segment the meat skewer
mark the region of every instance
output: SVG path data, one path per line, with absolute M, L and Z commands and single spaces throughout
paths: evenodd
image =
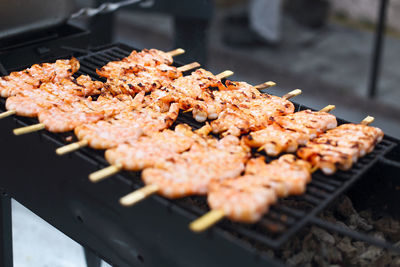
M 19 93 L 25 92 L 25 95 L 40 95 L 41 92 L 31 93 L 32 89 L 39 89 L 43 83 L 49 83 L 60 82 L 66 78 L 71 79 L 73 74 L 79 69 L 79 61 L 73 57 L 71 60 L 58 60 L 54 63 L 46 63 L 33 65 L 32 67 L 23 71 L 11 73 L 9 76 L 1 78 L 0 85 L 0 92 L 3 97 L 8 97 L 13 96 Z M 152 54 L 157 57 L 163 59 L 170 64 L 172 63 L 172 57 L 179 55 L 185 52 L 184 50 L 180 48 L 172 51 L 164 52 L 153 49 L 149 51 L 149 54 L 143 53 L 141 57 L 141 52 L 137 52 L 135 51 L 131 53 L 132 57 L 130 61 L 133 65 L 132 59 L 138 58 L 145 62 L 148 62 L 152 60 Z M 177 68 L 173 67 L 180 73 L 201 66 L 196 62 Z M 24 113 L 18 114 L 18 110 L 13 110 L 10 105 L 9 110 L 0 114 L 0 119 L 16 114 L 24 116 L 26 115 Z M 17 96 L 17 99 L 10 100 L 7 102 L 14 101 L 19 101 Z M 28 116 L 36 116 L 36 114 L 31 114 Z M 91 94 L 85 94 L 86 96 Z
M 122 165 L 117 163 L 91 174 L 90 176 L 89 174 L 89 179 L 95 182 L 103 179 L 113 175 L 117 173 L 122 170 L 123 166 Z M 233 75 L 233 72 L 229 70 L 226 70 L 219 74 L 215 75 L 216 78 L 220 80 L 230 76 Z M 80 145 L 76 145 L 75 147 L 79 146 Z
M 168 128 L 174 123 L 179 113 L 179 107 L 177 103 L 173 103 L 167 112 L 161 112 L 156 110 L 150 106 L 146 107 L 137 108 L 131 111 L 124 111 L 107 120 L 101 120 L 94 123 L 81 125 L 75 128 L 75 134 L 80 141 L 59 148 L 55 151 L 59 156 L 85 146 L 89 146 L 95 149 L 106 149 L 111 148 L 121 143 L 128 142 L 135 139 L 144 134 L 148 135 Z
M 78 70 L 80 66 L 79 61 L 73 57 L 69 60 L 58 60 L 54 63 L 48 63 L 36 64 L 27 69 L 18 72 L 14 72 L 7 76 L 0 78 L 0 93 L 1 97 L 11 97 L 23 91 L 32 91 L 39 88 L 43 83 L 54 82 L 58 82 L 64 79 L 69 78 Z M 0 114 L 0 119 L 16 114 L 15 110 L 9 110 Z
M 96 71 L 99 76 L 107 78 L 118 78 L 125 75 L 126 71 L 130 71 L 138 66 L 143 67 L 154 67 L 160 65 L 171 65 L 173 62 L 173 57 L 185 53 L 183 49 L 179 48 L 168 52 L 164 52 L 156 49 L 144 49 L 140 51 L 133 50 L 130 55 L 120 60 L 116 61 L 112 61 L 108 63 L 104 66 Z
M 250 160 L 247 164 L 245 174 L 234 178 L 211 182 L 209 186 L 208 202 L 212 210 L 205 215 L 190 224 L 190 229 L 196 232 L 203 231 L 224 217 L 227 217 L 232 220 L 248 223 L 252 223 L 260 219 L 262 215 L 268 211 L 269 206 L 277 201 L 277 197 L 284 197 L 295 194 L 295 195 L 302 194 L 305 190 L 305 185 L 311 180 L 310 169 L 310 165 L 308 162 L 298 159 L 293 155 L 284 155 L 268 164 L 265 161 L 263 157 Z
M 319 168 L 325 174 L 329 175 L 334 173 L 337 169 L 344 170 L 350 169 L 355 162 L 361 157 L 370 152 L 374 149 L 376 143 L 378 143 L 382 140 L 384 133 L 378 128 L 367 126 L 373 121 L 373 117 L 369 116 L 359 124 L 354 124 L 350 123 L 341 125 L 308 142 L 305 147 L 303 147 L 297 151 L 297 155 L 301 158 L 310 162 L 315 168 Z
M 282 156 L 269 164 L 265 164 L 264 160 L 259 158 L 250 160 L 247 165 L 245 175 L 235 179 L 228 179 L 221 182 L 215 182 L 210 184 L 210 192 L 208 196 L 208 201 L 212 210 L 190 224 L 191 230 L 198 232 L 203 231 L 223 218 L 228 216 L 230 219 L 248 223 L 254 222 L 260 219 L 262 215 L 268 211 L 268 207 L 275 202 L 277 197 L 283 197 L 294 194 L 296 195 L 301 194 L 305 191 L 305 186 L 311 179 L 310 174 L 314 172 L 316 168 L 311 168 L 310 158 L 296 159 L 294 155 L 287 155 Z M 355 139 L 366 140 L 355 133 L 354 128 L 363 129 L 365 135 L 373 139 L 369 144 L 374 144 L 383 138 L 383 133 L 379 129 L 367 126 L 374 120 L 373 117 L 368 116 L 359 125 L 353 124 L 344 124 L 330 131 L 343 128 L 349 130 L 348 135 L 356 135 Z M 289 166 L 296 165 L 298 169 L 288 173 L 285 169 L 271 169 L 268 167 L 282 160 Z M 330 155 L 330 153 L 325 154 L 326 151 L 320 150 L 318 153 L 322 156 Z M 329 130 L 326 135 L 329 136 Z M 372 148 L 366 145 L 371 150 Z M 322 168 L 325 166 L 318 166 Z
M 14 134 L 19 135 L 29 133 L 36 131 L 41 130 L 46 128 L 46 123 L 42 122 L 35 125 L 24 127 L 17 129 L 14 130 Z M 196 62 L 177 68 L 179 70 L 188 70 L 192 68 L 195 68 L 199 66 Z M 46 118 L 42 119 L 49 122 L 53 122 L 47 120 L 52 118 L 50 114 L 51 110 L 52 109 L 41 112 L 43 113 L 39 118 L 46 117 Z M 113 96 L 109 95 L 103 100 L 110 100 L 105 102 L 113 103 L 112 102 L 112 97 Z M 68 131 L 73 129 L 72 126 L 68 126 L 66 130 L 57 130 L 57 132 L 64 131 Z M 65 112 L 59 113 L 56 108 L 55 110 L 53 107 L 53 111 L 56 111 L 56 114 L 62 115 L 66 116 Z M 97 102 L 101 102 L 99 100 L 91 102 L 94 104 L 97 104 Z M 128 96 L 123 97 L 129 102 Z M 98 107 L 101 111 L 101 105 L 98 105 Z M 89 111 L 82 111 L 85 112 L 91 112 Z M 80 124 L 84 123 L 85 122 L 81 122 Z M 48 114 L 49 115 L 44 115 L 44 114 Z M 100 116 L 99 119 L 101 119 Z
M 300 89 L 297 89 L 292 91 L 280 98 L 275 96 L 267 95 L 239 103 L 240 104 L 229 104 L 219 115 L 217 119 L 211 122 L 214 134 L 223 133 L 223 135 L 231 134 L 237 136 L 248 133 L 248 132 L 262 129 L 271 123 L 274 117 L 294 113 L 294 105 L 287 100 L 302 93 Z
M 68 60 L 58 60 L 54 63 L 48 63 L 34 64 L 29 68 L 18 72 L 14 72 L 10 73 L 10 75 L 0 78 L 0 96 L 6 98 L 15 95 L 22 90 L 31 90 L 39 88 L 42 83 L 50 82 L 54 81 L 56 82 L 61 80 L 65 78 L 70 78 L 78 70 L 80 66 L 79 61 L 73 57 Z
M 164 158 L 169 158 L 190 148 L 194 141 L 193 135 L 195 135 L 187 124 L 180 124 L 176 126 L 174 131 L 167 129 L 161 132 L 155 133 L 150 136 L 142 136 L 135 140 L 125 144 L 121 144 L 114 148 L 107 150 L 105 154 L 106 160 L 112 164 L 110 166 L 90 174 L 89 179 L 93 182 L 97 182 L 117 173 L 123 169 L 134 171 L 137 171 L 147 167 L 153 166 Z
M 313 138 L 318 134 L 324 132 L 337 126 L 337 122 L 335 116 L 327 113 L 336 107 L 333 105 L 329 105 L 318 112 L 313 112 L 310 110 L 306 110 L 280 117 L 275 117 L 270 125 L 268 125 L 263 129 L 258 131 L 250 132 L 248 136 L 243 137 L 245 143 L 251 147 L 259 147 L 258 151 L 265 150 L 266 154 L 272 156 L 276 156 L 282 152 L 287 152 L 291 153 L 296 151 L 299 145 L 305 145 L 307 141 Z
M 198 143 L 193 144 L 190 150 L 161 161 L 156 165 L 152 167 L 144 169 L 142 173 L 142 179 L 146 185 L 142 188 L 127 195 L 120 199 L 120 203 L 125 206 L 132 205 L 154 193 L 157 193 L 168 198 L 178 198 L 193 195 L 203 195 L 207 193 L 209 183 L 213 180 L 222 180 L 238 176 L 245 168 L 244 164 L 250 156 L 248 146 L 240 146 L 240 139 L 233 136 L 228 136 L 218 140 L 214 138 L 205 139 Z
M 63 155 L 84 147 L 88 146 L 90 140 L 83 138 L 80 137 L 81 134 L 77 133 L 78 128 L 82 128 L 81 126 L 74 130 L 79 139 L 81 139 L 81 140 L 67 145 L 59 148 L 55 151 L 59 155 Z M 157 119 L 158 120 L 160 120 L 165 115 L 171 119 L 167 120 L 172 122 L 175 121 L 177 115 L 178 115 L 175 109 L 177 108 L 176 103 L 172 104 L 174 108 L 172 109 L 173 111 L 169 113 L 160 113 Z M 272 86 L 275 83 L 271 82 L 266 82 L 259 85 L 255 86 L 255 88 L 260 88 L 260 89 Z M 97 146 L 93 148 L 100 149 L 104 149 L 111 148 L 104 145 L 97 145 Z M 96 136 L 87 136 L 93 139 L 103 139 L 101 138 L 96 138 Z M 112 131 L 112 129 L 108 128 L 107 130 L 103 129 L 102 132 Z M 132 128 L 131 127 L 136 124 L 132 121 L 132 125 L 126 127 Z M 153 123 L 148 121 L 143 121 L 140 123 Z M 162 128 L 164 129 L 167 128 L 171 125 L 167 125 Z M 122 119 L 126 121 L 127 118 Z M 161 127 L 157 129 L 162 130 Z M 118 137 L 120 143 L 122 142 Z M 97 144 L 100 141 L 96 141 Z M 118 120 L 121 121 L 121 119 Z M 85 127 L 85 125 L 82 126 Z M 101 120 L 100 123 L 102 122 Z

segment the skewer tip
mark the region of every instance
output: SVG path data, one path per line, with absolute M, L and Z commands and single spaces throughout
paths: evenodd
M 56 149 L 56 154 L 61 156 L 79 149 L 88 145 L 88 141 L 86 140 L 82 140 L 80 141 L 63 146 Z
M 216 78 L 219 79 L 223 79 L 233 75 L 234 73 L 234 72 L 230 70 L 227 70 L 223 71 L 223 72 L 216 75 Z
M 141 201 L 151 195 L 157 192 L 158 190 L 159 189 L 157 185 L 153 184 L 154 185 L 146 185 L 146 186 L 135 191 L 119 199 L 120 204 L 124 206 L 131 206 Z
M 89 176 L 89 180 L 92 182 L 98 182 L 117 173 L 122 169 L 122 165 L 120 164 L 115 164 L 117 165 L 112 165 L 110 166 L 95 172 L 91 173 Z
M 314 173 L 319 169 L 318 166 L 315 166 L 311 168 L 310 172 L 311 174 Z
M 374 120 L 375 118 L 371 116 L 368 116 L 362 120 L 361 123 L 361 124 L 366 125 L 367 125 L 371 124 Z
M 13 130 L 14 135 L 21 135 L 37 131 L 44 129 L 45 129 L 45 125 L 42 123 L 38 123 L 40 124 L 36 124 L 24 127 L 18 128 Z
M 177 49 L 170 51 L 169 51 L 166 53 L 173 57 L 180 55 L 185 53 L 185 50 L 181 48 L 177 48 Z
M 259 90 L 268 88 L 276 85 L 276 83 L 272 81 L 269 81 L 265 82 L 261 84 L 254 86 L 255 88 Z
M 194 232 L 201 232 L 207 229 L 219 221 L 224 217 L 225 217 L 225 214 L 223 210 L 212 210 L 207 213 L 201 217 L 190 223 L 189 228 Z
M 183 72 L 191 70 L 195 68 L 197 68 L 201 66 L 198 62 L 194 62 L 177 68 L 180 72 Z
M 8 110 L 10 111 L 6 111 L 2 113 L 0 113 L 0 119 L 2 119 L 13 115 L 16 114 L 16 111 L 12 110 Z
M 281 98 L 283 98 L 287 100 L 299 95 L 303 92 L 302 91 L 301 89 L 296 89 L 286 94 Z
M 336 108 L 335 105 L 329 105 L 320 110 L 320 112 L 329 112 L 335 109 Z

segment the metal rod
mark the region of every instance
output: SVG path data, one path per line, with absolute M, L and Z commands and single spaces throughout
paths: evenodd
M 12 228 L 11 205 L 11 198 L 5 194 L 0 190 L 0 266 L 9 267 L 13 267 L 13 260 L 12 239 Z
M 386 13 L 389 0 L 381 0 L 379 10 L 378 24 L 376 28 L 372 59 L 370 77 L 368 92 L 368 96 L 371 98 L 375 98 L 377 91 L 376 93 L 380 70 L 380 66 L 381 60 L 384 37 L 384 33 L 386 21 Z
M 318 226 L 327 230 L 347 236 L 351 238 L 359 240 L 375 246 L 383 248 L 394 252 L 400 254 L 400 248 L 396 247 L 390 243 L 365 234 L 348 229 L 345 228 L 337 224 L 333 223 L 320 219 L 316 217 L 312 217 L 310 221 L 314 224 Z

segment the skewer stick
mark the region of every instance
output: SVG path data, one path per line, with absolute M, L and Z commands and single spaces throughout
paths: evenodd
M 190 70 L 201 66 L 198 62 L 194 62 L 189 64 L 188 64 L 177 68 L 178 71 L 183 72 L 188 71 Z
M 315 172 L 320 168 L 316 165 L 317 166 L 312 167 L 310 171 L 311 174 Z
M 261 84 L 254 86 L 256 89 L 260 90 L 268 88 L 276 85 L 276 83 L 272 81 L 269 81 L 265 82 Z
M 40 130 L 45 129 L 45 124 L 41 123 L 37 123 L 39 124 L 36 124 L 29 126 L 18 128 L 13 130 L 13 133 L 18 136 L 19 135 L 27 134 L 28 133 L 35 132 Z
M 57 149 L 56 150 L 57 155 L 63 155 L 72 152 L 88 145 L 88 141 L 84 139 L 77 142 L 72 143 L 64 146 L 60 147 Z
M 171 51 L 165 52 L 168 54 L 173 57 L 180 55 L 185 53 L 185 50 L 181 48 L 176 49 Z
M 329 105 L 325 107 L 318 112 L 326 112 L 327 113 L 335 109 L 336 108 L 335 105 Z
M 130 206 L 135 204 L 155 193 L 159 190 L 158 186 L 154 184 L 150 184 L 152 185 L 147 185 L 123 197 L 119 199 L 120 204 L 124 206 Z
M 93 182 L 98 182 L 117 173 L 122 170 L 122 164 L 115 164 L 92 173 L 89 176 L 90 181 Z
M 190 108 L 184 111 L 183 112 L 183 113 L 187 113 L 193 111 L 193 108 Z
M 2 113 L 0 113 L 0 119 L 2 119 L 13 115 L 16 114 L 16 111 L 12 110 L 7 110 L 9 111 L 6 111 Z
M 217 79 L 223 79 L 233 75 L 235 73 L 229 70 L 225 70 L 225 71 L 216 75 L 215 75 Z
M 367 125 L 371 124 L 374 120 L 374 117 L 370 116 L 368 116 L 362 120 L 360 124 Z
M 288 93 L 281 97 L 284 98 L 282 99 L 288 100 L 292 98 L 301 94 L 302 92 L 302 90 L 298 89 L 296 89 Z
M 219 221 L 224 217 L 225 217 L 225 212 L 222 210 L 212 210 L 207 213 L 194 221 L 190 223 L 189 227 L 192 231 L 197 232 L 201 232 L 207 229 Z

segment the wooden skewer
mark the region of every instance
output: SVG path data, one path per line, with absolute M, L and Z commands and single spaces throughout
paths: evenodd
M 16 111 L 12 110 L 7 110 L 9 111 L 6 111 L 2 113 L 0 113 L 0 119 L 2 119 L 13 115 L 16 114 Z
M 233 75 L 235 73 L 229 70 L 225 70 L 225 71 L 216 75 L 215 75 L 217 79 L 223 79 Z
M 135 204 L 141 201 L 151 195 L 155 193 L 159 190 L 158 186 L 154 184 L 150 185 L 147 185 L 123 197 L 121 197 L 119 201 L 121 205 L 126 206 L 130 206 Z
M 177 68 L 178 71 L 183 72 L 188 71 L 190 70 L 201 66 L 198 62 L 194 62 L 189 64 L 188 64 Z
M 276 85 L 276 83 L 272 81 L 269 81 L 265 82 L 261 84 L 254 86 L 256 89 L 260 90 L 268 88 Z
M 311 174 L 317 171 L 319 168 L 318 166 L 315 166 L 311 168 L 310 172 Z
M 88 145 L 88 141 L 84 139 L 77 142 L 72 143 L 58 148 L 57 150 L 56 148 L 56 154 L 59 155 L 63 155 L 72 152 Z
M 13 133 L 18 136 L 19 135 L 27 134 L 28 133 L 35 132 L 40 130 L 45 129 L 45 125 L 43 123 L 39 123 L 37 124 L 36 124 L 24 127 L 18 128 L 13 130 Z
M 367 125 L 371 124 L 374 120 L 374 117 L 370 116 L 368 116 L 362 120 L 360 124 Z
M 193 108 L 190 108 L 184 111 L 183 112 L 183 113 L 187 113 L 193 111 Z
M 326 112 L 327 113 L 335 109 L 336 108 L 335 105 L 329 105 L 325 107 L 318 112 Z
M 201 232 L 207 229 L 225 217 L 225 212 L 222 210 L 212 210 L 207 213 L 194 221 L 190 223 L 189 227 L 192 231 L 197 232 Z
M 95 172 L 94 172 L 89 175 L 89 178 L 91 182 L 98 182 L 104 179 L 117 173 L 122 170 L 122 164 L 115 164 Z
M 302 90 L 298 89 L 296 89 L 288 93 L 281 97 L 284 98 L 282 99 L 288 100 L 292 98 L 301 94 L 302 92 Z
M 171 51 L 165 52 L 168 54 L 173 57 L 180 55 L 185 53 L 185 50 L 181 48 L 176 49 Z

